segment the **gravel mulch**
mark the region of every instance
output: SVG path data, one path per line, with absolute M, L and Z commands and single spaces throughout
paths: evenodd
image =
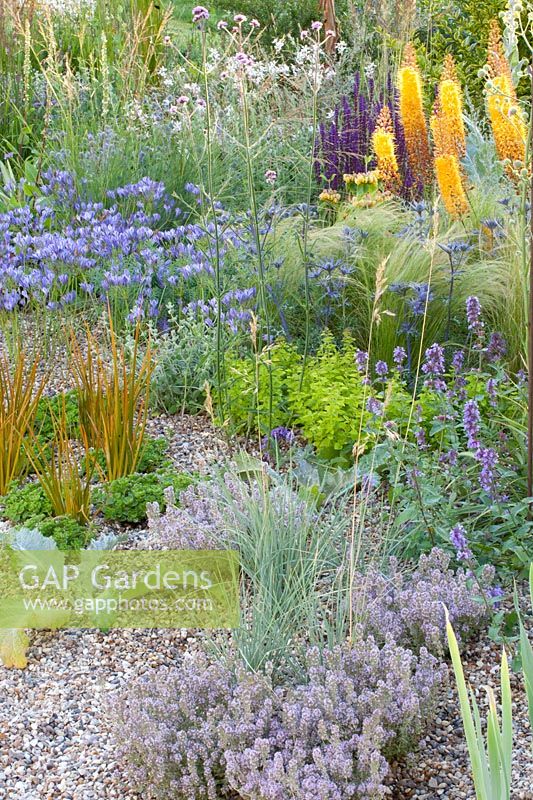
M 142 800 L 129 784 L 121 766 L 116 760 L 108 716 L 105 712 L 108 697 L 119 688 L 163 665 L 175 664 L 184 647 L 191 645 L 186 631 L 138 631 L 118 630 L 107 633 L 80 630 L 33 633 L 28 666 L 24 671 L 0 669 L 0 799 L 10 800 Z
M 459 703 L 453 672 L 450 667 L 449 687 L 443 694 L 437 709 L 436 719 L 432 722 L 417 751 L 408 757 L 400 764 L 394 765 L 394 785 L 390 796 L 395 800 L 433 800 L 440 797 L 449 800 L 475 800 L 475 793 L 470 773 L 468 753 L 464 736 Z M 513 702 L 514 737 L 511 800 L 533 800 L 533 762 L 532 741 L 527 704 L 522 675 L 511 673 L 511 682 Z M 468 645 L 463 654 L 463 664 L 466 679 L 474 689 L 477 701 L 485 719 L 486 699 L 486 686 L 493 687 L 498 701 L 500 697 L 500 676 L 501 646 L 485 638 Z M 524 608 L 528 609 L 524 590 Z

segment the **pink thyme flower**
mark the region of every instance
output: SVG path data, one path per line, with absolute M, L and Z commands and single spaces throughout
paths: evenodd
M 222 30 L 226 29 L 228 24 L 227 21 L 223 20 L 219 20 L 217 24 L 217 28 L 218 30 Z
M 277 179 L 277 172 L 271 169 L 269 169 L 265 171 L 264 175 L 265 179 L 270 185 L 274 185 Z
M 255 18 L 250 21 L 250 26 L 253 28 L 259 28 L 260 26 L 260 22 L 256 19 Z
M 314 31 L 319 31 L 323 28 L 323 23 L 319 21 L 313 21 L 311 24 L 311 30 Z
M 247 17 L 245 15 L 241 14 L 236 14 L 233 19 L 235 23 L 239 24 L 239 25 L 247 21 Z

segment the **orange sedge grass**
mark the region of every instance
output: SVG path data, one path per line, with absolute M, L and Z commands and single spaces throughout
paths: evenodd
M 36 356 L 28 367 L 27 351 L 19 349 L 14 369 L 7 354 L 0 355 L 0 495 L 6 494 L 12 481 L 22 476 L 26 471 L 28 464 L 24 448 L 25 439 L 33 430 L 38 404 L 47 381 L 47 374 L 39 375 L 40 358 Z
M 133 351 L 128 359 L 124 346 L 119 346 L 112 321 L 109 314 L 109 353 L 105 353 L 91 331 L 87 328 L 87 353 L 83 351 L 75 335 L 71 336 L 72 349 L 71 360 L 79 394 L 80 424 L 82 434 L 92 448 L 103 451 L 105 466 L 105 473 L 102 478 L 109 481 L 134 473 L 142 450 L 148 413 L 150 384 L 154 366 L 150 341 L 142 357 L 140 353 L 140 331 L 138 326 L 135 332 Z

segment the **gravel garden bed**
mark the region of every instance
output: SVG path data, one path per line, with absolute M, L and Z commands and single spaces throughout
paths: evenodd
M 533 17 L 530 0 L 382 0 L 220 0 L 210 8 L 184 0 L 0 0 L 0 800 L 533 800 L 533 486 L 532 397 L 533 269 L 532 101 Z

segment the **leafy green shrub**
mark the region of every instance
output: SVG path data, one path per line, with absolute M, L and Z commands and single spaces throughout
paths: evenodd
M 59 550 L 76 550 L 84 548 L 94 535 L 89 527 L 82 525 L 72 518 L 68 516 L 61 516 L 32 522 L 35 526 L 44 536 L 52 538 L 56 543 Z
M 137 472 L 142 473 L 152 473 L 164 466 L 169 466 L 170 463 L 167 457 L 168 444 L 164 437 L 159 437 L 155 439 L 149 438 L 145 438 L 137 467 Z
M 4 513 L 7 518 L 16 523 L 26 523 L 31 519 L 34 523 L 53 515 L 53 508 L 45 492 L 39 483 L 29 483 L 23 486 L 13 485 L 4 498 Z
M 93 500 L 97 509 L 102 512 L 106 519 L 126 523 L 139 523 L 146 519 L 146 503 L 158 502 L 164 508 L 164 489 L 172 485 L 176 496 L 195 481 L 193 476 L 185 473 L 163 471 L 145 474 L 136 473 L 132 475 L 119 478 L 96 489 L 93 494 Z
M 63 414 L 63 405 L 66 421 L 66 428 L 69 435 L 73 438 L 79 437 L 79 419 L 78 396 L 76 390 L 72 390 L 67 392 L 57 394 L 52 397 L 42 397 L 38 403 L 34 429 L 41 442 L 49 442 L 53 440 L 55 432 L 54 420 L 56 420 Z
M 170 414 L 181 412 L 197 413 L 204 406 L 205 396 L 205 384 L 212 382 L 216 369 L 216 329 L 207 327 L 204 321 L 186 318 L 178 322 L 170 317 L 171 331 L 164 336 L 154 335 L 154 344 L 157 354 L 157 363 L 152 377 L 151 392 L 151 401 L 153 406 Z
M 326 332 L 317 354 L 309 360 L 300 387 L 300 376 L 294 373 L 289 379 L 289 405 L 297 425 L 302 431 L 305 437 L 315 446 L 320 456 L 326 458 L 333 458 L 351 447 L 358 438 L 361 427 L 361 415 L 363 411 L 364 389 L 361 375 L 357 369 L 355 361 L 355 349 L 350 339 L 346 337 L 342 349 L 337 348 L 332 336 Z
M 289 384 L 292 375 L 298 374 L 301 369 L 301 357 L 292 345 L 282 340 L 265 349 L 258 355 L 257 364 L 254 358 L 245 359 L 228 357 L 226 365 L 228 382 L 227 395 L 231 419 L 238 429 L 249 431 L 257 428 L 263 433 L 268 433 L 270 429 L 287 423 L 290 417 L 288 394 Z
M 450 54 L 454 56 L 461 79 L 466 82 L 472 101 L 483 97 L 483 79 L 479 77 L 478 72 L 486 63 L 489 25 L 492 19 L 497 19 L 506 6 L 506 0 L 486 0 L 482 3 L 472 0 L 453 0 L 449 2 L 436 4 L 428 0 L 422 0 L 420 9 L 424 23 L 417 32 L 417 38 L 427 49 L 425 68 L 433 78 L 437 77 L 446 55 Z

